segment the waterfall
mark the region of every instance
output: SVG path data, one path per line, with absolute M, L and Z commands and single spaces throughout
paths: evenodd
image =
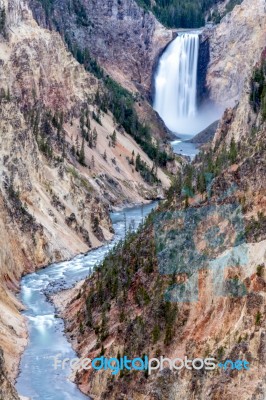
M 172 131 L 176 133 L 192 133 L 193 120 L 197 114 L 197 71 L 199 47 L 199 34 L 195 33 L 182 33 L 169 45 L 161 57 L 155 79 L 155 95 L 154 108 L 159 114 L 164 121 L 167 127 Z

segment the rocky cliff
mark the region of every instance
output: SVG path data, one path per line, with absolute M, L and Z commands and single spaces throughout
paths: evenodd
M 157 177 L 151 171 L 154 165 L 145 152 L 115 119 L 110 110 L 100 111 L 95 98 L 102 94 L 102 86 L 99 80 L 76 61 L 66 47 L 59 34 L 39 27 L 26 3 L 20 0 L 10 0 L 1 3 L 1 12 L 0 39 L 0 166 L 1 173 L 0 190 L 0 222 L 1 230 L 0 299 L 1 303 L 0 336 L 8 373 L 13 379 L 16 375 L 20 353 L 26 343 L 26 331 L 24 322 L 18 311 L 22 306 L 14 297 L 21 275 L 52 262 L 68 258 L 97 246 L 112 237 L 112 229 L 108 211 L 111 207 L 148 200 L 163 195 L 163 191 L 169 184 L 169 179 L 159 167 Z M 142 171 L 147 171 L 145 176 L 136 169 L 135 162 L 139 153 Z M 147 174 L 154 180 L 147 182 Z
M 0 357 L 0 395 L 5 399 L 17 399 L 8 378 L 14 380 L 17 371 L 19 355 L 26 343 L 25 323 L 18 310 L 23 308 L 15 296 L 21 275 L 52 262 L 67 258 L 101 244 L 113 235 L 108 211 L 110 207 L 162 197 L 164 189 L 170 186 L 168 177 L 143 150 L 142 137 L 135 135 L 136 141 L 116 118 L 102 80 L 77 61 L 87 56 L 92 70 L 104 67 L 104 71 L 135 95 L 129 95 L 115 85 L 115 90 L 133 102 L 142 123 L 138 122 L 132 109 L 127 109 L 134 117 L 127 126 L 132 132 L 147 134 L 146 125 L 150 125 L 157 138 L 166 138 L 167 134 L 160 120 L 156 118 L 147 100 L 150 88 L 152 71 L 159 53 L 172 38 L 172 32 L 163 28 L 152 15 L 136 5 L 133 0 L 94 1 L 82 2 L 4 0 L 0 4 L 0 230 L 0 345 L 4 351 L 5 368 L 2 353 Z M 176 325 L 175 340 L 180 339 L 180 345 L 163 343 L 167 322 L 161 315 L 159 330 L 163 332 L 157 341 L 165 355 L 187 347 L 194 353 L 208 349 L 217 355 L 222 347 L 226 352 L 252 353 L 264 367 L 264 321 L 259 316 L 263 313 L 265 278 L 261 221 L 258 221 L 258 211 L 266 204 L 263 196 L 265 167 L 260 153 L 265 130 L 261 120 L 250 108 L 249 95 L 244 95 L 238 108 L 227 111 L 215 137 L 214 149 L 222 149 L 221 141 L 230 147 L 233 139 L 237 142 L 244 141 L 246 145 L 243 157 L 236 166 L 230 166 L 224 179 L 240 180 L 244 185 L 238 199 L 246 202 L 248 223 L 251 237 L 254 229 L 257 243 L 249 246 L 252 256 L 247 271 L 239 272 L 238 278 L 244 279 L 256 296 L 238 300 L 230 299 L 216 301 L 208 291 L 210 276 L 203 277 L 202 284 L 208 294 L 195 305 L 181 307 L 180 320 Z M 249 89 L 249 81 L 245 79 L 251 66 L 258 60 L 265 36 L 265 6 L 262 0 L 246 1 L 211 32 L 208 43 L 211 58 L 207 78 L 208 88 L 212 99 L 222 104 L 238 98 L 243 88 Z M 155 270 L 149 270 L 145 245 L 150 246 L 151 231 L 147 230 L 132 245 L 141 248 L 139 265 L 131 248 L 128 254 L 135 268 L 128 298 L 121 298 L 119 305 L 124 304 L 124 313 L 111 298 L 110 334 L 102 341 L 107 354 L 114 354 L 127 346 L 130 350 L 134 344 L 129 335 L 135 323 L 141 342 L 136 342 L 140 351 L 156 351 L 155 344 L 152 349 L 146 347 L 140 317 L 150 316 L 151 321 L 155 320 L 156 308 L 148 308 L 158 282 Z M 99 332 L 88 325 L 86 339 L 80 330 L 78 318 L 88 319 L 86 303 L 94 278 L 82 288 L 78 299 L 71 302 L 68 329 L 78 339 L 74 344 L 80 354 L 99 354 Z M 126 379 L 113 383 L 101 375 L 95 375 L 88 385 L 87 376 L 80 375 L 77 380 L 83 390 L 103 399 L 104 391 L 116 398 L 127 389 Z M 129 394 L 139 400 L 144 395 L 164 397 L 166 384 L 177 397 L 176 385 L 182 382 L 162 374 L 161 378 L 145 382 L 145 394 L 133 379 L 128 385 Z M 213 385 L 216 398 L 221 398 L 220 388 L 227 375 L 215 378 L 194 377 L 190 386 L 190 379 L 185 379 L 183 390 L 185 399 L 193 393 L 206 398 Z M 260 396 L 262 384 L 255 372 L 249 376 L 243 390 L 255 398 Z M 97 298 L 92 310 L 95 326 L 102 323 L 102 305 L 97 304 Z M 248 153 L 250 131 L 257 131 L 255 153 Z M 152 136 L 146 141 L 153 153 L 161 149 Z M 230 389 L 234 395 L 237 380 L 242 377 L 232 377 Z M 158 328 L 149 324 L 150 335 L 158 337 Z M 121 282 L 133 271 L 122 270 Z M 244 194 L 245 190 L 253 194 L 248 201 Z M 232 345 L 229 329 L 233 332 L 234 341 Z M 137 167 L 137 153 L 142 161 Z M 242 329 L 245 334 L 245 339 L 238 333 Z M 116 85 L 105 76 L 105 82 Z M 257 194 L 257 180 L 261 186 Z M 207 323 L 213 314 L 212 324 Z M 252 379 L 259 383 L 255 388 Z M 143 270 L 143 258 L 147 268 Z
M 265 100 L 266 59 L 264 51 L 259 58 L 259 64 L 252 73 L 253 79 L 246 79 L 246 87 L 237 106 L 226 111 L 220 123 L 213 143 L 194 163 L 190 169 L 183 171 L 183 180 L 190 194 L 185 197 L 179 178 L 169 192 L 168 199 L 148 221 L 138 235 L 131 235 L 121 247 L 107 258 L 98 272 L 77 289 L 70 302 L 68 295 L 60 305 L 60 295 L 56 300 L 66 321 L 66 331 L 80 356 L 93 358 L 103 354 L 107 357 L 118 357 L 124 354 L 131 358 L 147 354 L 151 357 L 185 357 L 194 358 L 215 357 L 217 361 L 244 359 L 251 363 L 248 371 L 216 369 L 212 372 L 205 370 L 184 370 L 172 373 L 167 367 L 149 376 L 140 372 L 123 371 L 117 378 L 106 371 L 84 371 L 76 373 L 76 381 L 85 393 L 92 395 L 94 399 L 177 399 L 220 400 L 237 397 L 244 399 L 265 399 L 266 391 L 265 336 L 266 260 L 265 245 L 266 233 L 265 126 L 266 115 Z M 184 270 L 184 259 L 179 257 L 174 269 L 164 270 L 167 260 L 167 246 L 184 242 L 182 254 L 185 258 L 191 236 L 196 250 L 208 258 L 212 254 L 212 267 L 192 268 L 193 256 Z M 205 210 L 217 210 L 206 215 L 191 234 L 180 237 L 183 231 L 184 218 L 203 215 Z M 243 218 L 243 227 L 235 232 L 230 225 L 235 217 L 225 218 L 221 211 L 237 205 L 238 217 Z M 192 276 L 197 277 L 195 292 L 188 289 L 186 300 L 176 301 L 175 289 L 181 297 L 182 291 L 177 291 Z M 164 225 L 163 233 L 169 230 L 169 242 L 158 243 L 158 221 L 162 218 L 169 222 Z M 226 260 L 231 251 L 236 251 L 236 259 L 219 271 L 219 260 Z M 207 234 L 214 235 L 213 226 L 221 233 L 216 238 L 224 243 L 222 247 Z M 208 188 L 208 179 L 209 174 L 213 177 L 211 192 Z
M 146 11 L 133 0 L 126 0 L 122 2 L 117 0 L 99 2 L 91 0 L 86 2 L 81 1 L 75 2 L 53 1 L 46 9 L 41 2 L 30 2 L 36 20 L 42 25 L 56 28 L 71 44 L 75 44 L 82 49 L 88 48 L 90 52 L 107 71 L 114 78 L 130 89 L 134 91 L 138 88 L 149 90 L 154 60 L 160 51 L 172 38 L 172 33 L 159 24 L 152 13 Z
M 264 0 L 244 0 L 242 4 L 235 7 L 232 12 L 225 16 L 220 23 L 209 31 L 205 32 L 206 36 L 209 37 L 210 53 L 210 62 L 208 67 L 207 82 L 210 98 L 222 106 L 234 106 L 236 101 L 238 101 L 243 90 L 246 78 L 251 75 L 252 67 L 258 62 L 266 41 L 266 6 Z
M 164 28 L 156 19 L 152 13 L 142 8 L 132 0 L 121 2 L 117 0 L 102 2 L 84 1 L 63 3 L 60 1 L 46 2 L 31 0 L 29 4 L 37 21 L 40 25 L 58 31 L 76 55 L 79 50 L 83 51 L 87 48 L 92 56 L 97 60 L 112 77 L 133 92 L 139 92 L 147 98 L 152 94 L 152 77 L 159 55 L 166 45 L 172 40 L 173 32 Z M 258 59 L 265 42 L 265 0 L 245 0 L 222 19 L 221 23 L 203 32 L 198 75 L 198 101 L 200 102 L 209 96 L 211 100 L 224 107 L 233 105 L 239 99 L 246 78 Z M 144 120 L 154 120 L 153 112 L 146 101 L 140 98 L 141 107 L 138 111 Z M 154 131 L 158 134 L 164 130 L 159 120 L 153 125 Z M 225 1 L 219 4 L 224 7 L 229 2 Z
M 172 39 L 172 31 L 165 28 L 158 22 L 152 13 L 145 10 L 133 0 L 122 1 L 117 0 L 96 2 L 92 0 L 88 1 L 53 1 L 48 3 L 36 0 L 31 0 L 29 4 L 38 23 L 42 26 L 59 32 L 77 59 L 86 50 L 110 76 L 134 94 L 139 93 L 136 109 L 142 121 L 149 124 L 152 128 L 154 135 L 161 138 L 167 137 L 169 133 L 150 105 L 150 95 L 153 73 L 158 57 L 162 50 Z
M 19 398 L 15 391 L 12 387 L 7 378 L 5 366 L 4 361 L 3 351 L 1 349 L 0 351 L 0 399 L 3 400 L 19 400 Z

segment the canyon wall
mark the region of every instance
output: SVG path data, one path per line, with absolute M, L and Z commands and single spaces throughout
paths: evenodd
M 134 0 L 127 0 L 123 1 L 115 0 L 108 1 L 104 0 L 100 2 L 91 0 L 86 2 L 82 1 L 76 2 L 54 1 L 50 9 L 46 13 L 39 2 L 31 1 L 30 5 L 36 19 L 41 25 L 56 28 L 71 44 L 76 43 L 81 49 L 88 48 L 91 53 L 113 78 L 132 91 L 139 89 L 149 91 L 154 60 L 160 51 L 172 38 L 172 32 L 164 28 L 151 13 L 138 6 Z
M 66 3 L 56 0 L 46 8 L 36 0 L 31 0 L 29 4 L 38 23 L 43 26 L 58 31 L 74 51 L 88 49 L 90 53 L 109 74 L 123 86 L 134 92 L 139 92 L 149 99 L 152 94 L 152 78 L 158 58 L 162 51 L 175 35 L 174 31 L 165 28 L 159 23 L 151 12 L 146 11 L 131 0 L 121 2 L 115 0 L 98 3 L 91 0 L 87 2 L 80 0 L 77 4 L 70 2 Z M 246 77 L 250 75 L 251 68 L 258 60 L 265 41 L 265 0 L 244 0 L 242 4 L 235 7 L 232 12 L 226 15 L 219 24 L 212 28 L 203 30 L 199 64 L 198 99 L 199 103 L 209 97 L 220 106 L 225 107 L 234 105 L 239 99 Z M 153 112 L 148 103 L 140 97 L 140 103 L 142 107 L 138 111 L 144 120 L 154 120 Z M 153 126 L 155 133 L 165 130 L 159 119 Z M 206 63 L 209 67 L 206 72 Z
M 38 0 L 30 0 L 29 4 L 36 20 L 40 25 L 59 32 L 77 58 L 80 53 L 88 50 L 91 57 L 95 58 L 99 64 L 113 79 L 138 97 L 138 103 L 136 109 L 142 121 L 150 125 L 155 136 L 162 139 L 169 137 L 169 131 L 150 105 L 153 72 L 159 56 L 162 50 L 172 39 L 172 31 L 165 28 L 158 22 L 152 13 L 145 10 L 133 0 L 121 1 L 117 0 L 96 2 L 92 0 L 88 1 L 79 0 L 78 2 L 56 0 L 52 2 L 48 8 L 44 6 Z
M 246 79 L 251 76 L 252 67 L 258 62 L 266 41 L 266 5 L 264 0 L 244 0 L 242 4 L 235 7 L 232 12 L 225 16 L 219 24 L 210 30 L 206 30 L 204 34 L 209 38 L 210 54 L 210 62 L 208 67 L 207 80 L 207 86 L 211 100 L 225 107 L 234 105 L 238 101 L 243 90 Z
M 261 110 L 254 110 L 250 101 L 250 86 L 249 93 L 243 93 L 236 108 L 227 110 L 220 122 L 212 148 L 213 159 L 208 160 L 215 164 L 215 157 L 224 157 L 220 172 L 214 178 L 211 194 L 194 196 L 185 203 L 175 192 L 160 208 L 154 223 L 152 217 L 138 234 L 128 239 L 119 251 L 107 259 L 99 272 L 90 278 L 70 296 L 57 295 L 55 301 L 66 321 L 66 332 L 79 356 L 94 358 L 103 354 L 107 357 L 117 357 L 127 355 L 130 359 L 148 354 L 150 358 L 162 356 L 171 358 L 180 357 L 197 358 L 214 357 L 217 361 L 244 359 L 250 363 L 250 370 L 185 370 L 171 372 L 167 366 L 160 371 L 153 371 L 150 376 L 141 372 L 124 371 L 114 378 L 109 371 L 82 371 L 76 373 L 76 381 L 83 392 L 98 400 L 103 399 L 131 398 L 135 400 L 172 399 L 222 400 L 238 397 L 244 400 L 265 398 L 266 392 L 265 380 L 266 372 L 265 347 L 266 327 L 265 315 L 266 299 L 266 232 L 265 119 Z M 167 262 L 163 252 L 168 249 L 165 243 L 161 252 L 156 239 L 158 235 L 157 219 L 177 210 L 188 215 L 195 207 L 198 212 L 206 207 L 214 207 L 218 215 L 210 213 L 197 227 L 193 233 L 195 248 L 208 253 L 212 251 L 212 244 L 206 245 L 207 231 L 211 232 L 214 225 L 226 238 L 226 247 L 212 263 L 212 269 L 206 266 L 199 270 L 189 268 L 189 273 L 198 278 L 198 296 L 193 292 L 188 300 L 175 302 L 175 298 L 169 297 L 170 288 L 187 280 L 182 261 L 173 274 L 162 271 L 161 261 Z M 244 253 L 236 252 L 238 260 L 219 271 L 219 260 L 225 259 L 232 249 L 230 242 L 230 221 L 222 219 L 221 209 L 229 205 L 240 205 L 239 211 L 244 223 L 243 230 L 235 232 L 244 238 Z M 170 241 L 182 226 L 182 218 L 168 219 L 164 229 L 172 232 Z M 227 167 L 225 154 L 235 157 Z M 232 149 L 232 138 L 238 143 L 236 154 Z M 195 170 L 202 168 L 200 161 L 195 161 Z M 109 287 L 108 293 L 102 289 Z M 234 233 L 231 239 L 237 240 Z M 264 55 L 261 62 L 266 62 Z M 84 329 L 80 330 L 81 322 Z
M 209 92 L 208 88 L 206 84 L 206 79 L 208 71 L 208 67 L 210 60 L 210 48 L 209 41 L 205 34 L 201 35 L 200 36 L 199 57 L 198 59 L 197 82 L 197 102 L 198 106 L 209 99 Z
M 158 270 L 158 256 L 155 251 L 157 234 L 151 222 L 137 235 L 126 242 L 123 249 L 106 261 L 99 275 L 90 278 L 70 296 L 59 295 L 54 299 L 66 322 L 67 334 L 79 356 L 94 358 L 103 354 L 107 357 L 117 357 L 124 354 L 131 358 L 147 354 L 151 357 L 202 357 L 215 357 L 219 362 L 228 359 L 246 359 L 250 364 L 250 371 L 190 371 L 184 370 L 172 373 L 166 368 L 150 376 L 141 373 L 123 372 L 116 378 L 106 371 L 83 371 L 77 373 L 75 379 L 82 391 L 98 400 L 103 399 L 131 398 L 135 400 L 176 399 L 220 400 L 237 397 L 246 400 L 264 399 L 266 394 L 265 379 L 266 374 L 265 351 L 265 301 L 266 295 L 265 210 L 266 206 L 265 153 L 265 112 L 251 105 L 251 80 L 255 66 L 265 62 L 265 2 L 260 0 L 244 1 L 223 19 L 220 25 L 204 32 L 210 47 L 210 61 L 207 73 L 207 89 L 212 100 L 223 106 L 228 106 L 218 126 L 214 140 L 209 149 L 208 160 L 213 163 L 215 176 L 210 197 L 202 195 L 183 203 L 173 196 L 159 211 L 163 213 L 186 207 L 197 208 L 208 206 L 222 207 L 227 204 L 239 204 L 244 220 L 244 232 L 247 260 L 244 266 L 229 267 L 223 270 L 223 279 L 215 270 L 204 268 L 198 273 L 199 297 L 186 302 L 166 304 L 165 291 L 170 285 L 183 283 L 186 278 L 182 272 L 162 277 Z M 204 248 L 202 233 L 211 228 L 215 223 L 222 230 L 225 224 L 217 219 L 208 218 L 202 227 L 195 232 L 196 248 Z M 117 289 L 116 276 L 110 272 L 118 266 L 119 281 L 127 286 L 127 291 Z M 215 284 L 227 295 L 220 295 L 214 290 Z M 98 280 L 111 290 L 107 293 L 102 290 Z M 227 167 L 225 161 L 229 154 L 232 163 Z M 196 161 L 195 170 L 203 168 L 201 163 Z M 226 252 L 232 249 L 227 242 Z M 225 192 L 229 194 L 227 199 L 222 197 Z M 214 168 L 221 168 L 218 174 Z M 237 188 L 230 193 L 232 187 Z M 229 228 L 223 233 L 228 234 Z M 84 329 L 80 330 L 81 322 Z
M 68 43 L 77 59 L 77 51 L 87 48 L 107 73 L 137 96 L 136 108 L 143 121 L 150 124 L 156 137 L 166 139 L 167 133 L 160 119 L 156 117 L 148 101 L 153 69 L 160 52 L 172 38 L 172 32 L 161 26 L 151 13 L 146 12 L 132 0 L 90 1 L 64 2 L 57 0 L 42 7 L 41 3 L 31 0 L 29 4 L 21 0 L 5 0 L 0 3 L 6 10 L 6 27 L 0 34 L 0 168 L 1 172 L 0 191 L 0 305 L 1 309 L 0 328 L 0 345 L 5 352 L 0 358 L 0 386 L 5 388 L 3 399 L 17 399 L 7 376 L 14 380 L 18 366 L 18 360 L 27 340 L 25 322 L 19 312 L 23 307 L 14 295 L 18 291 L 20 275 L 52 262 L 68 258 L 101 244 L 112 237 L 112 228 L 108 212 L 110 208 L 162 197 L 170 182 L 165 173 L 158 167 L 159 184 L 148 184 L 134 166 L 137 153 L 151 170 L 153 163 L 131 136 L 117 124 L 110 110 L 100 112 L 94 100 L 103 89 L 101 83 L 93 74 L 86 71 L 66 48 L 64 41 Z M 265 40 L 265 3 L 261 0 L 245 1 L 209 33 L 210 61 L 207 77 L 207 88 L 213 100 L 223 105 L 232 104 L 240 95 L 253 64 L 259 60 L 260 51 Z M 216 136 L 218 143 L 221 136 L 228 145 L 232 138 L 243 138 L 250 128 L 247 118 L 248 96 L 242 100 L 233 120 L 223 121 Z M 97 142 L 90 146 L 84 140 L 81 121 L 84 116 L 90 120 L 90 132 L 97 131 Z M 223 135 L 229 122 L 231 127 L 228 135 Z M 116 140 L 113 146 L 111 136 L 116 130 Z M 260 346 L 258 334 L 254 346 Z M 262 182 L 260 169 L 257 176 Z M 82 147 L 84 152 L 82 160 L 80 156 Z M 248 333 L 253 334 L 250 324 Z M 255 261 L 252 267 L 255 274 Z M 230 310 L 231 303 L 225 307 Z
M 99 112 L 94 96 L 102 90 L 101 83 L 78 63 L 66 48 L 59 34 L 39 27 L 26 3 L 20 0 L 6 0 L 0 4 L 6 11 L 5 27 L 0 33 L 0 168 L 1 172 L 0 191 L 0 282 L 0 305 L 1 309 L 0 328 L 0 347 L 4 349 L 5 369 L 1 361 L 2 378 L 15 378 L 18 368 L 19 356 L 26 344 L 26 324 L 19 312 L 23 307 L 13 294 L 18 291 L 20 275 L 53 262 L 72 257 L 78 253 L 85 252 L 111 238 L 113 233 L 109 213 L 110 208 L 131 203 L 146 201 L 163 196 L 164 189 L 169 186 L 169 179 L 159 167 L 158 172 L 159 184 L 148 183 L 134 167 L 137 153 L 151 170 L 153 163 L 131 136 L 117 124 L 111 112 Z M 84 140 L 84 129 L 87 135 L 93 135 L 93 144 Z M 81 125 L 83 116 L 87 125 Z M 115 130 L 115 139 L 110 139 Z M 4 398 L 9 399 L 7 391 Z

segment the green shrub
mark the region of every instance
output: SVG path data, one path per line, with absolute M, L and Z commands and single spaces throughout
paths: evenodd
M 154 345 L 159 339 L 160 337 L 160 327 L 157 325 L 155 325 L 152 331 L 152 339 Z
M 261 315 L 260 311 L 258 311 L 255 318 L 255 325 L 260 325 L 262 317 L 262 313 Z
M 217 351 L 217 356 L 219 362 L 223 357 L 225 353 L 225 350 L 223 346 L 219 347 Z
M 262 277 L 264 268 L 264 265 L 261 265 L 257 266 L 257 268 L 256 273 L 258 277 Z

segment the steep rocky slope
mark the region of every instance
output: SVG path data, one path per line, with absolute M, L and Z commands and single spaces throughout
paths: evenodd
M 100 111 L 94 99 L 102 93 L 101 83 L 78 63 L 66 48 L 59 34 L 39 27 L 35 21 L 26 3 L 20 0 L 9 0 L 1 3 L 1 10 L 5 9 L 5 18 L 0 21 L 0 167 L 1 174 L 0 189 L 0 224 L 1 228 L 0 273 L 0 300 L 1 304 L 0 331 L 0 346 L 3 347 L 7 370 L 13 379 L 16 375 L 19 355 L 26 343 L 26 333 L 24 321 L 17 311 L 22 307 L 14 296 L 21 274 L 52 262 L 64 259 L 99 245 L 112 237 L 112 228 L 108 212 L 110 207 L 148 200 L 163 195 L 163 189 L 169 186 L 169 178 L 154 163 L 134 140 L 117 122 L 109 110 Z M 137 155 L 141 160 L 137 169 Z
M 15 391 L 9 382 L 6 373 L 4 362 L 4 358 L 2 350 L 0 352 L 0 398 L 4 400 L 19 400 L 19 398 Z
M 105 93 L 104 83 L 75 60 L 88 49 L 109 74 L 134 94 L 134 106 L 143 123 L 152 127 L 156 137 L 166 138 L 167 134 L 160 120 L 156 118 L 147 100 L 150 89 L 152 71 L 159 53 L 172 38 L 172 33 L 161 26 L 151 14 L 144 11 L 133 0 L 122 1 L 54 2 L 37 3 L 31 0 L 29 4 L 21 0 L 3 0 L 0 5 L 7 13 L 0 16 L 0 238 L 0 347 L 3 347 L 6 367 L 0 362 L 0 387 L 6 391 L 2 394 L 3 399 L 17 398 L 6 376 L 15 378 L 19 356 L 26 343 L 26 325 L 18 311 L 22 306 L 15 297 L 21 275 L 43 265 L 69 257 L 99 245 L 113 235 L 108 208 L 161 197 L 164 189 L 169 186 L 169 180 L 165 174 L 145 152 L 116 120 L 101 98 Z M 239 97 L 246 74 L 240 66 L 245 59 L 244 71 L 248 71 L 251 65 L 258 60 L 259 49 L 265 37 L 265 4 L 259 0 L 246 1 L 214 30 L 210 37 L 211 61 L 208 76 L 208 84 L 212 99 L 221 103 Z M 220 139 L 230 146 L 233 136 L 236 141 L 247 137 L 251 126 L 250 117 L 259 133 L 255 140 L 258 145 L 261 136 L 261 122 L 249 110 L 249 98 L 246 94 L 237 110 L 228 110 L 215 138 L 218 148 Z M 248 156 L 240 168 L 241 178 L 251 192 L 257 190 L 256 179 L 264 189 L 262 156 L 256 153 Z M 91 349 L 89 342 L 84 343 L 74 313 L 80 309 L 80 319 L 85 315 L 83 300 L 89 295 L 85 286 L 82 295 L 73 306 L 70 317 L 74 321 L 70 328 L 82 343 L 77 349 L 81 353 L 89 348 L 95 355 L 99 349 Z M 263 193 L 250 197 L 248 204 L 251 231 L 257 223 L 257 211 L 264 206 Z M 252 332 L 252 315 L 245 327 L 248 335 L 255 337 L 250 346 L 255 346 L 260 361 L 264 344 L 261 329 Z M 257 245 L 258 258 L 253 260 L 247 274 L 255 274 L 252 282 L 260 293 L 264 284 L 256 271 L 256 263 L 263 262 L 261 245 Z M 123 341 L 128 332 L 128 321 L 118 321 L 114 303 L 114 330 L 120 323 L 125 335 L 113 331 L 116 349 L 124 346 Z M 93 391 L 100 397 L 109 384 L 105 379 L 100 389 L 96 375 L 89 386 L 81 375 L 80 382 L 84 391 Z M 142 313 L 141 288 L 140 300 L 127 299 L 126 309 L 132 308 L 132 317 Z M 153 276 L 147 275 L 142 282 L 153 292 Z M 223 338 L 211 343 L 213 352 L 227 340 L 226 333 Z M 87 337 L 95 344 L 97 340 L 95 332 L 90 330 Z M 262 302 L 255 300 L 256 312 L 262 312 Z M 185 322 L 188 310 L 181 310 L 181 320 Z M 245 315 L 245 307 L 250 308 L 244 300 L 239 306 Z M 113 395 L 124 390 L 119 385 L 113 389 Z M 156 141 L 151 137 L 150 146 L 157 151 Z M 154 381 L 155 392 L 164 389 Z M 224 309 L 229 310 L 233 307 L 228 299 Z M 219 315 L 221 304 L 217 302 L 215 315 Z M 67 50 L 62 37 L 68 45 L 75 57 Z M 233 319 L 223 325 L 232 328 Z M 137 166 L 137 153 L 143 161 Z M 245 50 L 247 45 L 251 48 L 246 58 Z M 206 313 L 214 306 L 208 303 Z M 207 380 L 202 386 L 209 388 Z M 231 84 L 223 74 L 224 69 Z M 196 310 L 190 312 L 196 318 Z M 186 393 L 191 393 L 190 389 L 184 389 Z M 170 347 L 164 353 L 173 351 Z
M 150 104 L 150 93 L 153 72 L 162 49 L 172 40 L 172 31 L 165 28 L 156 20 L 152 13 L 146 11 L 133 0 L 118 1 L 118 0 L 97 2 L 92 0 L 84 2 L 83 0 L 70 2 L 66 1 L 45 1 L 31 0 L 29 4 L 37 21 L 40 25 L 59 32 L 76 58 L 81 59 L 85 51 L 92 59 L 96 59 L 98 63 L 112 78 L 137 96 L 136 110 L 141 120 L 151 126 L 153 133 L 156 137 L 165 139 L 169 134 L 161 120 L 153 110 Z
M 94 1 L 63 2 L 59 1 L 48 2 L 48 7 L 46 3 L 35 1 L 30 3 L 37 21 L 44 26 L 48 26 L 58 29 L 69 43 L 83 49 L 88 48 L 90 52 L 107 71 L 110 75 L 133 91 L 137 88 L 149 88 L 154 60 L 160 51 L 172 39 L 172 33 L 159 24 L 152 14 L 144 10 L 133 0 L 126 0 L 122 2 L 117 0 L 108 1 L 104 0 L 100 2 Z
M 246 79 L 251 73 L 252 67 L 258 62 L 266 41 L 266 6 L 264 0 L 244 0 L 242 4 L 235 7 L 232 12 L 224 17 L 221 22 L 205 35 L 209 36 L 210 52 L 210 62 L 207 75 L 207 85 L 209 89 L 209 94 L 211 99 L 224 106 L 234 106 L 236 100 L 237 102 L 243 90 Z
M 87 1 L 72 2 L 52 1 L 45 2 L 36 0 L 30 0 L 30 6 L 36 19 L 40 25 L 59 31 L 77 58 L 86 49 L 104 68 L 112 77 L 133 92 L 139 92 L 147 98 L 152 94 L 152 77 L 159 55 L 163 49 L 172 39 L 173 35 L 172 31 L 164 28 L 156 19 L 152 13 L 139 6 L 135 1 L 131 0 L 120 2 L 118 0 L 101 2 Z M 241 4 L 234 7 L 232 12 L 226 15 L 218 25 L 211 29 L 204 30 L 202 42 L 208 37 L 206 49 L 209 53 L 210 61 L 203 45 L 200 61 L 202 61 L 200 79 L 204 76 L 204 82 L 199 82 L 199 87 L 204 90 L 205 82 L 205 65 L 209 60 L 206 82 L 206 95 L 199 94 L 199 100 L 209 95 L 210 99 L 222 106 L 232 106 L 240 97 L 246 77 L 250 74 L 251 69 L 258 60 L 265 42 L 266 13 L 264 0 L 244 0 Z M 161 135 L 164 130 L 159 120 L 155 123 L 153 112 L 145 98 L 139 97 L 139 105 L 138 112 L 143 120 L 152 121 L 154 130 L 157 135 Z M 219 5 L 225 7 L 228 2 L 224 2 Z
M 212 372 L 205 370 L 183 370 L 173 373 L 167 368 L 148 376 L 142 372 L 132 372 L 124 371 L 116 378 L 106 371 L 81 371 L 76 374 L 76 381 L 84 392 L 92 395 L 94 399 L 183 399 L 220 400 L 237 397 L 244 399 L 264 399 L 266 394 L 265 379 L 266 374 L 265 351 L 266 243 L 266 189 L 265 104 L 266 60 L 264 52 L 251 82 L 247 81 L 248 94 L 244 92 L 238 106 L 225 112 L 212 145 L 195 160 L 195 164 L 185 169 L 169 192 L 167 201 L 151 216 L 138 234 L 129 236 L 126 242 L 108 256 L 99 270 L 72 294 L 72 300 L 67 296 L 60 306 L 60 296 L 56 301 L 66 321 L 66 331 L 80 356 L 93 358 L 103 354 L 108 357 L 118 357 L 125 354 L 131 359 L 147 354 L 151 357 L 161 356 L 173 358 L 215 357 L 217 361 L 245 359 L 250 363 L 250 369 L 245 371 L 216 369 Z M 174 256 L 166 252 L 176 248 L 176 263 L 166 271 L 165 266 Z M 194 253 L 203 255 L 194 259 L 187 250 L 192 237 L 195 244 Z M 191 292 L 185 282 L 193 282 L 193 277 L 198 281 Z M 183 218 L 188 218 L 187 232 L 184 236 Z M 158 221 L 165 221 L 161 233 L 158 229 Z M 231 252 L 232 256 L 224 268 L 224 261 Z M 158 235 L 164 237 L 165 243 L 158 242 Z M 201 261 L 212 260 L 208 267 Z M 198 221 L 192 233 L 188 228 L 192 226 Z M 209 184 L 209 176 L 213 178 L 211 190 Z M 225 214 L 234 207 L 238 211 Z M 190 261 L 184 269 L 184 259 Z M 232 229 L 237 220 L 239 225 Z

